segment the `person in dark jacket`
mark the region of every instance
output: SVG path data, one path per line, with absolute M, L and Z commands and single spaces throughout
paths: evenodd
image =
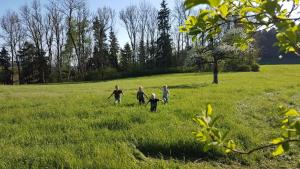
M 121 94 L 123 96 L 124 95 L 122 90 L 120 90 L 118 84 L 117 86 L 116 84 L 115 89 L 112 93 L 108 98 L 109 99 L 114 95 L 115 100 L 115 104 L 120 104 L 121 102 Z
M 150 109 L 151 112 L 156 112 L 157 111 L 157 107 L 158 103 L 160 100 L 156 98 L 156 96 L 153 92 L 151 96 L 151 97 L 147 103 L 148 106 L 149 102 L 151 106 Z
M 145 97 L 148 99 L 147 95 L 145 94 L 142 86 L 140 86 L 137 93 L 137 100 L 138 100 L 140 105 L 145 104 Z

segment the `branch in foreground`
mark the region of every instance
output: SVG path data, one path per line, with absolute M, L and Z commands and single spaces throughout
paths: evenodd
M 277 146 L 278 145 L 286 143 L 295 142 L 299 142 L 300 144 L 300 139 L 289 139 L 291 140 L 286 140 L 275 144 L 271 144 L 265 145 L 252 149 L 248 151 L 243 151 L 235 149 L 232 149 L 224 145 L 223 147 L 232 151 L 233 152 L 238 154 L 249 155 L 256 151 L 257 151 L 268 148 Z

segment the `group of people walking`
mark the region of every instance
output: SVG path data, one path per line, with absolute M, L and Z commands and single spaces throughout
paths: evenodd
M 156 112 L 157 108 L 158 102 L 161 101 L 165 104 L 167 104 L 169 101 L 169 97 L 170 93 L 167 85 L 164 85 L 162 88 L 162 100 L 161 100 L 157 98 L 155 93 L 152 93 L 150 98 L 146 95 L 142 86 L 139 87 L 136 96 L 138 101 L 140 105 L 148 105 L 150 102 L 150 111 L 152 112 Z M 114 96 L 115 102 L 115 104 L 120 104 L 121 102 L 121 98 L 124 94 L 122 90 L 120 89 L 118 85 L 117 86 L 116 84 L 115 89 L 112 93 L 108 98 L 109 99 L 113 96 Z M 146 103 L 145 98 L 149 100 Z

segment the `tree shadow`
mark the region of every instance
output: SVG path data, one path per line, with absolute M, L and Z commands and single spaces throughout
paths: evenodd
M 196 142 L 188 142 L 180 141 L 172 143 L 164 144 L 163 143 L 147 141 L 148 142 L 137 143 L 136 148 L 146 156 L 146 157 L 164 159 L 173 159 L 186 162 L 190 161 L 194 162 L 199 160 L 204 161 L 218 160 L 226 158 L 226 156 L 218 151 L 219 150 L 213 150 L 213 149 L 207 152 L 203 152 L 202 149 L 202 145 Z
M 97 130 L 98 129 L 103 129 L 105 128 L 111 130 L 127 130 L 131 128 L 131 127 L 130 123 L 124 120 L 116 119 L 113 119 L 109 120 L 97 122 L 94 122 L 89 125 L 92 127 L 92 128 Z
M 124 104 L 123 105 L 123 106 L 128 107 L 134 107 L 138 104 L 134 103 L 126 103 Z
M 171 85 L 167 87 L 170 89 L 195 89 L 203 87 L 206 87 L 210 85 L 210 83 L 202 83 L 198 84 L 187 84 Z M 162 87 L 157 87 L 158 86 L 154 87 L 149 87 L 152 89 L 159 89 Z
M 172 85 L 167 88 L 172 89 L 194 89 L 202 87 L 206 87 L 210 85 L 207 83 L 202 83 L 200 84 L 193 84 L 185 85 L 187 84 L 177 85 L 173 85 L 172 87 Z

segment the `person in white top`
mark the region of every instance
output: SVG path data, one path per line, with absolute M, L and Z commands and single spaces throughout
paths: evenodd
M 167 104 L 169 101 L 169 95 L 170 93 L 167 85 L 164 85 L 162 89 L 163 95 L 163 100 L 164 104 Z

